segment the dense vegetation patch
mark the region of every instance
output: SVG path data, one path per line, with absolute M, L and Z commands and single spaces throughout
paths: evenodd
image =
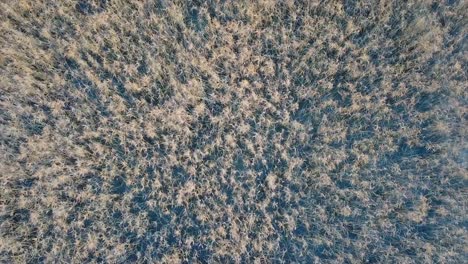
M 6 1 L 0 4 L 0 262 L 5 263 L 430 263 L 462 263 L 466 256 L 467 146 L 466 142 L 467 62 L 467 7 L 465 1 L 216 1 L 118 0 Z

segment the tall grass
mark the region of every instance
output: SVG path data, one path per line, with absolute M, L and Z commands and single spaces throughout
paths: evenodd
M 110 0 L 48 1 L 4 0 L 0 5 L 0 263 L 443 263 L 462 263 L 466 256 L 467 107 L 466 1 L 176 1 L 158 0 L 130 1 Z

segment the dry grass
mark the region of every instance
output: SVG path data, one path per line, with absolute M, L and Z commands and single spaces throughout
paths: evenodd
M 467 1 L 295 1 L 175 1 L 161 0 L 131 1 L 109 0 L 50 1 L 4 0 L 0 2 L 0 262 L 5 263 L 313 263 L 463 263 L 467 255 L 467 153 L 466 132 L 467 84 Z

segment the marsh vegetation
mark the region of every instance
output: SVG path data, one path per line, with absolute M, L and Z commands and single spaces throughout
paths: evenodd
M 0 7 L 0 263 L 463 263 L 467 253 L 466 173 L 468 148 L 466 143 L 467 61 L 467 3 L 463 1 L 270 1 L 178 1 L 156 0 L 134 1 L 107 0 L 49 1 L 3 0 Z

